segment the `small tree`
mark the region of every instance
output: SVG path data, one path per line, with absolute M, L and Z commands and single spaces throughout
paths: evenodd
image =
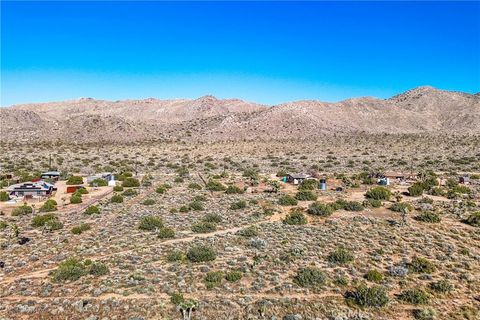
M 181 313 L 183 320 L 191 320 L 192 314 L 192 313 L 195 309 L 198 303 L 196 300 L 190 299 L 185 299 L 181 293 L 176 293 L 171 296 L 170 300 L 176 307 Z
M 70 176 L 67 181 L 66 184 L 69 185 L 76 185 L 83 184 L 83 178 L 80 176 Z

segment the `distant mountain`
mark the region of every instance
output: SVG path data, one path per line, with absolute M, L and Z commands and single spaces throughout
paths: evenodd
M 206 96 L 193 100 L 182 99 L 168 100 L 147 99 L 143 100 L 108 101 L 85 98 L 70 101 L 19 105 L 0 109 L 0 122 L 3 141 L 29 142 L 42 141 L 93 142 L 115 142 L 124 143 L 148 140 L 169 140 L 176 139 L 206 141 L 289 139 L 315 139 L 322 135 L 366 133 L 447 133 L 480 134 L 480 96 L 459 92 L 442 91 L 431 87 L 419 87 L 387 99 L 378 99 L 369 97 L 349 99 L 335 103 L 329 103 L 312 100 L 297 101 L 270 106 L 247 102 L 237 99 L 218 99 L 212 96 Z

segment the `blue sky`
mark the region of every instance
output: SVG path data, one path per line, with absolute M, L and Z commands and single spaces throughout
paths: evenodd
M 430 85 L 443 89 L 464 91 L 474 93 L 480 91 L 480 2 L 302 2 L 111 2 L 1 2 L 1 105 L 6 106 L 17 103 L 51 101 L 88 97 L 113 100 L 132 98 L 195 98 L 209 93 L 221 98 L 235 97 L 268 104 L 304 99 L 334 101 L 357 96 L 387 97 L 417 86 Z

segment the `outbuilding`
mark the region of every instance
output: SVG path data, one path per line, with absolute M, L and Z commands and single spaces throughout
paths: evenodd
M 50 179 L 54 181 L 58 181 L 60 177 L 60 172 L 56 171 L 48 171 L 50 172 L 46 172 L 42 173 L 40 178 L 43 179 Z
M 300 173 L 296 174 L 289 174 L 286 176 L 286 180 L 287 182 L 295 184 L 295 185 L 300 184 L 305 180 L 309 179 L 313 179 L 313 177 L 311 175 L 303 173 Z

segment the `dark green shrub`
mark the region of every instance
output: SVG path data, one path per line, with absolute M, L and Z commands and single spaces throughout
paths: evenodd
M 420 273 L 425 273 L 429 274 L 435 272 L 436 269 L 434 264 L 428 260 L 424 258 L 418 257 L 414 257 L 408 265 L 407 264 L 408 268 L 411 272 Z
M 392 204 L 389 209 L 392 211 L 397 212 L 404 212 L 404 210 L 411 211 L 413 210 L 413 208 L 411 204 L 404 202 L 397 202 L 393 204 Z
M 239 187 L 234 185 L 229 185 L 231 186 L 228 186 L 225 192 L 227 194 L 243 194 L 244 192 L 244 190 L 240 188 Z
M 344 204 L 343 208 L 344 210 L 349 211 L 361 211 L 365 208 L 363 206 L 360 202 L 354 201 L 348 201 Z
M 230 209 L 233 210 L 239 210 L 245 208 L 246 208 L 247 204 L 246 201 L 242 200 L 235 202 L 231 204 Z
M 7 192 L 3 191 L 0 191 L 0 201 L 3 202 L 8 201 L 10 198 Z
M 366 199 L 363 203 L 363 204 L 365 207 L 369 207 L 378 208 L 382 206 L 382 202 L 380 200 L 372 199 Z
M 232 272 L 228 272 L 225 276 L 225 279 L 230 282 L 235 282 L 239 281 L 243 277 L 243 273 L 239 271 L 230 271 Z
M 258 227 L 254 225 L 252 225 L 250 226 L 245 228 L 239 231 L 239 235 L 240 235 L 247 238 L 258 236 L 259 232 L 258 231 Z
M 54 214 L 48 213 L 50 214 L 38 215 L 34 217 L 33 217 L 31 225 L 36 228 L 45 226 L 45 224 L 49 221 L 58 219 Z
M 417 217 L 416 215 L 415 220 L 424 222 L 429 223 L 439 223 L 441 220 L 440 216 L 436 213 L 431 211 L 421 212 Z
M 52 219 L 54 220 L 50 220 L 46 221 L 45 226 L 48 230 L 58 230 L 63 228 L 63 224 L 57 219 Z
M 128 177 L 123 180 L 122 185 L 124 187 L 139 187 L 140 185 L 140 184 L 139 180 L 132 177 Z
M 132 196 L 136 196 L 138 194 L 136 190 L 134 189 L 127 189 L 121 194 L 124 196 L 128 197 Z
M 91 229 L 90 225 L 85 223 L 82 223 L 81 225 L 74 227 L 71 230 L 72 233 L 78 235 L 86 231 Z
M 226 188 L 221 182 L 213 180 L 211 180 L 207 183 L 206 188 L 207 190 L 212 191 L 225 191 L 226 189 Z
M 2 220 L 0 220 L 0 230 L 3 230 L 8 227 L 8 223 Z
M 122 186 L 114 186 L 113 189 L 113 191 L 118 192 L 120 192 L 124 191 L 124 187 Z
M 283 206 L 294 206 L 298 204 L 298 200 L 293 197 L 289 195 L 284 195 L 279 198 L 278 203 Z
M 223 280 L 224 276 L 223 272 L 219 271 L 211 271 L 207 273 L 204 280 L 205 280 L 205 282 L 207 289 L 211 289 L 221 284 L 222 280 Z
M 108 186 L 108 182 L 104 179 L 100 178 L 98 178 L 94 179 L 94 180 L 90 182 L 90 186 L 94 186 L 101 187 Z
M 200 222 L 193 225 L 192 224 L 191 230 L 196 233 L 207 233 L 216 231 L 216 225 L 215 223 L 205 222 Z
M 155 204 L 155 200 L 153 199 L 146 199 L 141 203 L 144 205 L 149 206 Z
M 331 215 L 334 211 L 334 207 L 328 204 L 324 204 L 319 202 L 315 202 L 315 203 L 310 204 L 309 209 L 308 207 L 307 213 L 314 215 L 323 216 L 327 216 Z
M 290 213 L 282 220 L 283 224 L 294 225 L 303 225 L 307 224 L 307 219 L 304 214 L 300 211 L 294 211 Z
M 354 258 L 354 257 L 353 253 L 349 250 L 344 248 L 337 248 L 336 250 L 332 252 L 328 255 L 327 260 L 331 263 L 341 265 L 353 262 Z
M 307 179 L 309 180 L 304 180 L 302 184 L 299 186 L 299 190 L 313 190 L 317 189 L 318 185 L 318 181 L 313 179 Z
M 363 277 L 369 281 L 378 283 L 382 281 L 384 277 L 382 273 L 378 271 L 373 269 L 374 270 L 369 270 Z
M 385 187 L 377 186 L 378 187 L 374 187 L 367 191 L 365 195 L 367 199 L 383 200 L 387 201 L 390 199 L 391 195 L 391 191 Z
M 162 194 L 166 193 L 167 189 L 165 186 L 160 186 L 158 187 L 157 187 L 155 191 L 156 191 L 156 193 Z
M 51 199 L 50 199 L 46 201 L 39 210 L 41 212 L 49 212 L 56 211 L 57 209 L 57 204 L 55 200 Z
M 21 206 L 14 209 L 13 208 L 12 215 L 13 216 L 20 216 L 29 214 L 33 212 L 33 208 L 32 207 L 25 204 Z
M 465 223 L 466 223 L 473 226 L 480 227 L 480 211 L 478 211 L 470 214 L 465 221 Z
M 294 283 L 302 287 L 316 287 L 324 285 L 326 281 L 327 277 L 325 273 L 318 268 L 314 267 L 307 267 L 301 269 L 297 271 L 297 273 L 293 279 Z
M 161 217 L 153 216 L 147 216 L 142 218 L 139 224 L 139 229 L 142 230 L 151 231 L 163 228 L 164 224 L 163 220 Z
M 163 227 L 159 229 L 158 236 L 161 239 L 166 239 L 173 238 L 175 237 L 175 233 L 174 229 L 167 227 Z
M 122 196 L 120 195 L 117 194 L 113 195 L 110 201 L 113 203 L 122 203 L 124 200 Z
M 309 190 L 299 190 L 295 196 L 296 199 L 300 201 L 314 201 L 317 199 L 317 195 L 313 192 Z
M 451 283 L 446 280 L 438 280 L 440 281 L 430 283 L 430 288 L 434 291 L 438 293 L 447 293 L 451 292 L 454 288 L 454 287 Z
M 431 189 L 430 194 L 434 196 L 445 196 L 445 193 L 443 189 L 439 187 L 435 187 Z
M 52 275 L 53 281 L 57 282 L 70 281 L 75 281 L 79 279 L 86 274 L 85 265 L 79 260 L 71 258 L 59 264 L 58 268 L 50 274 Z
M 66 184 L 69 185 L 78 185 L 83 184 L 83 178 L 80 176 L 70 176 L 67 181 Z
M 70 203 L 73 204 L 77 204 L 82 203 L 82 199 L 81 196 L 76 195 L 72 195 L 70 198 Z
M 204 208 L 202 202 L 198 201 L 192 201 L 189 205 L 189 209 L 192 210 L 196 211 L 200 211 L 204 210 Z
M 415 320 L 433 320 L 437 319 L 437 314 L 435 310 L 430 308 L 425 308 L 427 309 L 417 309 L 413 310 L 413 315 Z
M 382 307 L 386 305 L 389 301 L 389 299 L 385 288 L 380 286 L 367 287 L 367 286 L 363 284 L 356 287 L 354 291 L 347 292 L 346 296 L 347 302 L 352 303 L 361 307 Z
M 409 195 L 413 197 L 417 197 L 422 195 L 425 189 L 424 188 L 423 184 L 421 182 L 417 182 L 408 188 Z
M 201 190 L 202 188 L 200 184 L 193 182 L 189 184 L 188 187 L 189 189 L 196 190 Z
M 212 247 L 204 245 L 199 245 L 190 248 L 187 253 L 187 258 L 192 262 L 205 262 L 212 261 L 216 259 L 216 252 Z
M 222 217 L 218 214 L 214 213 L 210 213 L 206 214 L 202 220 L 202 221 L 210 223 L 220 223 L 222 221 Z
M 175 250 L 170 252 L 169 252 L 166 257 L 167 261 L 172 262 L 182 261 L 186 259 L 186 257 L 183 252 Z
M 406 302 L 410 304 L 418 305 L 419 304 L 427 304 L 430 300 L 430 295 L 426 292 L 421 289 L 414 288 L 416 289 L 410 289 L 402 292 L 398 295 L 399 300 Z

